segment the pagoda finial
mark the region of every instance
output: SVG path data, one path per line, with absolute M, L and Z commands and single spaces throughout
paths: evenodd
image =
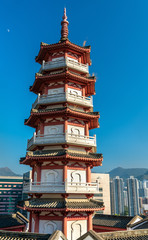
M 69 22 L 67 21 L 66 8 L 64 8 L 64 14 L 62 18 L 63 18 L 63 21 L 61 23 L 62 26 L 61 31 L 61 41 L 64 41 L 68 39 L 68 28 Z

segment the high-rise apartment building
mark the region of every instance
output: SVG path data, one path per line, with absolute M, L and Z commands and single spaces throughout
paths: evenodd
M 118 176 L 117 176 L 111 181 L 110 186 L 110 192 L 111 196 L 110 194 L 111 200 L 111 213 L 114 214 L 118 214 L 123 215 L 124 213 L 124 186 L 123 179 Z
M 129 176 L 131 177 L 127 179 L 127 185 L 128 201 L 128 206 L 129 214 L 130 216 L 134 216 L 139 214 L 139 187 L 138 180 L 132 176 Z
M 13 213 L 17 211 L 17 202 L 22 199 L 22 194 L 23 182 L 23 178 L 19 176 L 0 176 L 0 214 L 4 214 Z
M 91 176 L 91 182 L 98 182 L 99 186 L 99 193 L 94 194 L 94 197 L 93 198 L 97 200 L 102 201 L 104 203 L 105 209 L 101 212 L 104 214 L 111 214 L 110 197 L 110 178 L 109 174 L 97 173 L 92 173 Z

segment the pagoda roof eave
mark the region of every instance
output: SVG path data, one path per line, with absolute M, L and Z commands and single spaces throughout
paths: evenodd
M 67 40 L 53 44 L 49 44 L 41 42 L 40 46 L 40 50 L 38 54 L 35 59 L 37 63 L 42 63 L 42 61 L 47 51 L 48 50 L 52 51 L 60 49 L 70 49 L 77 52 L 78 53 L 84 54 L 87 53 L 85 54 L 90 54 L 91 47 L 89 46 L 87 46 L 83 47 L 75 44 L 69 41 L 70 40 Z M 91 62 L 88 63 L 91 64 Z
M 42 211 L 82 211 L 90 211 L 94 212 L 95 211 L 104 209 L 104 207 L 103 202 L 92 199 L 68 199 L 54 198 L 56 199 L 46 198 L 39 199 L 37 198 L 32 198 L 34 199 L 29 199 L 24 201 L 20 201 L 20 202 L 18 205 L 18 207 L 29 210 Z
M 64 108 L 48 109 L 40 111 L 36 110 L 38 109 L 33 109 L 29 118 L 25 120 L 25 125 L 27 125 L 31 127 L 34 127 L 34 121 L 35 121 L 40 117 L 48 116 L 49 117 L 56 116 L 60 114 L 61 116 L 61 117 L 66 115 L 69 116 L 80 117 L 80 118 L 85 120 L 86 119 L 91 120 L 96 119 L 98 120 L 100 116 L 99 112 L 93 112 L 89 113 L 72 110 L 71 108 L 67 107 L 62 107 Z
M 70 71 L 62 71 L 62 72 L 60 71 L 59 73 L 53 74 L 44 75 L 37 73 L 35 77 L 35 80 L 33 84 L 30 88 L 30 92 L 31 91 L 35 93 L 38 93 L 38 90 L 43 82 L 54 80 L 58 80 L 63 77 L 63 79 L 72 80 L 76 81 L 82 84 L 88 84 L 86 83 L 93 84 L 93 86 L 96 81 L 96 78 L 94 76 L 88 77 L 81 76 L 73 73 Z
M 23 164 L 30 165 L 31 162 L 36 161 L 47 161 L 52 160 L 56 161 L 63 160 L 69 161 L 74 160 L 78 160 L 82 162 L 90 162 L 95 166 L 99 166 L 101 165 L 103 160 L 103 156 L 102 154 L 92 153 L 85 154 L 75 153 L 69 153 L 65 150 L 63 150 L 63 155 L 61 150 L 54 153 L 54 151 L 50 151 L 49 149 L 49 155 L 48 153 L 44 154 L 44 151 L 42 152 L 43 154 L 38 154 L 38 155 L 34 152 L 28 152 L 26 156 L 20 160 L 20 164 Z M 53 152 L 53 154 L 50 153 Z M 58 156 L 59 155 L 61 156 Z

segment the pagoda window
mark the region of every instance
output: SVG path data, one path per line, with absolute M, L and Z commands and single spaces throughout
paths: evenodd
M 82 96 L 82 91 L 80 90 L 75 89 L 71 88 L 68 87 L 68 93 L 72 95 L 75 95 L 77 97 L 78 96 Z
M 82 233 L 82 228 L 81 224 L 77 223 L 79 222 L 75 222 L 71 224 L 71 240 L 74 240 L 80 237 L 81 237 Z
M 55 95 L 60 93 L 64 93 L 64 88 L 56 88 L 54 89 L 48 89 L 48 95 Z
M 64 59 L 64 55 L 63 57 L 58 57 L 52 58 L 52 61 L 60 61 Z
M 81 174 L 76 171 L 75 171 L 71 173 L 71 182 L 77 183 L 81 183 Z
M 56 229 L 57 231 L 57 227 L 56 223 L 55 223 L 52 221 L 47 221 L 49 222 L 45 222 L 43 226 L 43 233 L 46 234 L 52 234 Z
M 45 175 L 45 179 L 44 177 L 45 181 L 46 182 L 53 182 L 53 183 L 57 181 L 58 173 L 57 172 L 53 170 L 50 170 L 46 172 Z
M 44 129 L 44 134 L 47 135 L 59 134 L 63 134 L 63 125 L 55 125 L 51 126 L 45 126 Z

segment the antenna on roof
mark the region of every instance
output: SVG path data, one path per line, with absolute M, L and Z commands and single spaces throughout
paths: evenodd
M 86 39 L 83 43 L 83 47 L 85 47 L 86 43 Z

